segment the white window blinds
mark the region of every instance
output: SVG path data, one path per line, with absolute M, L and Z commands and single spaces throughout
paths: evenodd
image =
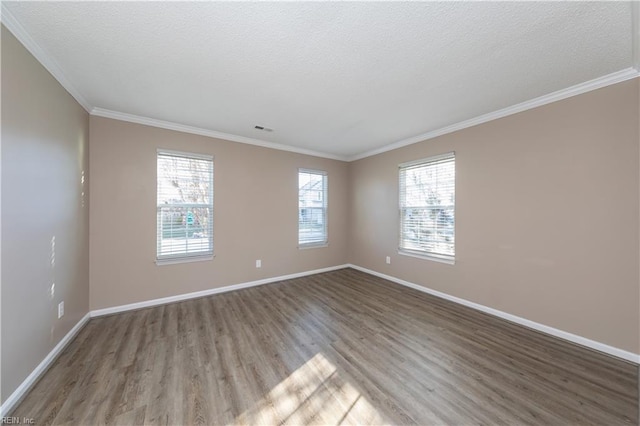
M 327 233 L 327 172 L 321 171 L 299 169 L 298 175 L 299 197 L 299 207 L 298 211 L 299 225 L 298 240 L 299 246 L 326 245 L 328 240 Z
M 213 255 L 213 156 L 165 151 L 158 151 L 157 158 L 157 260 L 184 259 Z
M 400 233 L 400 251 L 405 253 L 431 256 L 447 260 L 453 260 L 455 255 L 455 157 L 453 152 L 443 155 L 400 165 L 399 169 Z

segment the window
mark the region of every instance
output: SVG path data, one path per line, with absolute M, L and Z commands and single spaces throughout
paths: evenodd
M 399 166 L 400 236 L 400 253 L 420 255 L 453 262 L 455 254 L 455 157 L 453 153 L 443 155 L 405 164 Z
M 299 207 L 298 211 L 299 223 L 298 242 L 300 247 L 322 246 L 327 244 L 327 172 L 302 169 L 299 169 L 298 177 L 299 195 Z
M 211 258 L 213 254 L 213 156 L 165 151 L 158 151 L 157 158 L 157 259 L 159 264 L 165 261 Z

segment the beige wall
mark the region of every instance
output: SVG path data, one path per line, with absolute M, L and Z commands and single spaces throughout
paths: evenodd
M 81 181 L 83 172 L 88 178 L 88 152 L 89 118 L 87 113 L 2 25 L 1 43 L 2 77 L 2 137 L 1 182 L 2 225 L 1 371 L 1 398 L 3 402 L 46 356 L 61 339 L 88 311 L 89 303 L 88 182 L 83 186 Z M 65 300 L 65 316 L 57 320 L 57 303 Z M 56 287 L 52 296 L 51 289 L 54 282 Z
M 640 168 L 640 83 L 637 79 L 349 164 L 335 161 L 90 116 L 2 26 L 2 152 L 1 163 L 2 395 L 3 402 L 87 311 L 322 268 L 349 262 L 639 354 L 640 316 Z M 215 155 L 215 260 L 160 266 L 155 265 L 156 199 L 156 151 L 161 148 Z M 400 163 L 455 150 L 457 167 L 456 262 L 454 266 L 398 255 L 397 167 Z M 329 247 L 303 250 L 297 249 L 297 196 L 296 175 L 298 167 L 329 171 Z M 66 315 L 59 321 L 55 311 L 60 300 L 65 300 Z M 262 259 L 263 268 L 255 269 L 255 259 Z M 393 257 L 391 266 L 383 263 L 386 255 Z
M 347 257 L 347 163 L 177 132 L 93 116 L 90 120 L 91 206 L 91 309 L 110 307 L 343 264 Z M 208 261 L 157 266 L 155 262 L 156 251 L 156 152 L 159 148 L 214 155 L 214 235 L 215 259 Z M 328 171 L 329 190 L 329 247 L 299 250 L 297 246 L 297 171 L 300 166 Z M 262 259 L 262 269 L 255 269 L 255 259 Z
M 638 78 L 464 130 L 351 163 L 350 168 L 350 262 L 358 265 L 629 351 L 639 353 L 640 316 L 639 253 L 639 113 Z M 450 151 L 456 151 L 456 265 L 450 265 L 398 255 L 398 164 Z M 392 265 L 385 265 L 385 255 L 392 256 Z

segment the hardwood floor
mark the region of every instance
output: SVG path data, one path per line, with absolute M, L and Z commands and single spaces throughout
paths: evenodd
M 11 415 L 32 418 L 39 424 L 293 424 L 479 424 L 600 425 L 638 424 L 638 370 L 636 366 L 351 269 L 346 269 L 253 288 L 91 320 Z

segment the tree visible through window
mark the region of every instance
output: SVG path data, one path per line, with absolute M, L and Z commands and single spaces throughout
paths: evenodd
M 157 155 L 157 260 L 189 258 L 213 255 L 213 157 L 204 155 L 159 151 Z
M 400 251 L 404 252 L 431 256 L 447 260 L 453 260 L 455 255 L 455 161 L 454 152 L 440 156 L 401 165 L 399 173 L 400 187 Z
M 323 171 L 319 171 L 299 169 L 298 177 L 299 193 L 299 246 L 304 246 L 323 245 L 327 243 L 327 174 Z

